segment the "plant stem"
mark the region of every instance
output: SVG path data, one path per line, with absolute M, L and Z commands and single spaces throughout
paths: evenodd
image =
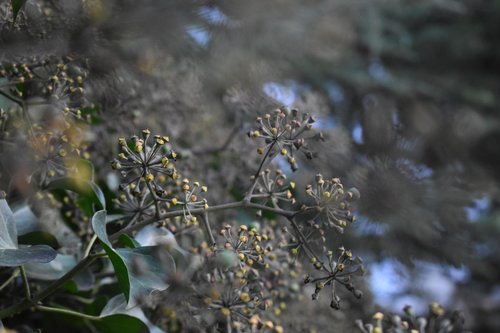
M 254 175 L 254 178 L 252 184 L 249 189 L 244 198 L 243 201 L 248 202 L 250 202 L 253 193 L 256 185 L 257 184 L 259 175 L 263 167 L 266 160 L 269 156 L 277 141 L 273 141 L 269 147 L 260 164 L 258 168 L 258 169 Z
M 287 216 L 287 218 L 291 224 L 295 232 L 307 251 L 306 250 L 305 252 L 309 251 L 310 255 L 311 256 L 321 263 L 322 268 L 326 271 L 328 271 L 328 270 L 317 255 L 316 255 L 314 251 L 310 246 L 307 240 L 307 239 L 302 232 L 293 218 L 294 217 Z
M 214 236 L 209 222 L 208 213 L 205 211 L 202 215 L 202 220 L 206 229 L 208 235 L 211 243 L 211 246 L 215 246 L 216 242 L 215 238 Z
M 93 316 L 74 311 L 68 309 L 51 307 L 39 305 L 35 305 L 35 309 L 40 311 L 56 313 L 68 315 L 90 320 L 94 321 L 102 319 L 98 316 Z
M 97 239 L 97 234 L 94 234 L 89 242 L 89 243 L 86 248 L 84 252 L 83 258 L 84 258 L 88 257 L 92 248 L 94 244 Z
M 160 205 L 160 203 L 156 195 L 156 193 L 153 189 L 150 183 L 146 181 L 147 186 L 152 197 L 155 205 L 155 214 L 157 218 L 159 218 L 161 214 Z
M 31 300 L 32 296 L 31 295 L 31 291 L 29 285 L 29 283 L 26 272 L 23 265 L 19 266 L 22 278 L 25 291 L 25 297 L 29 300 Z
M 46 288 L 39 293 L 33 296 L 32 299 L 25 299 L 19 303 L 15 304 L 0 311 L 0 320 L 9 317 L 26 310 L 45 298 L 53 294 L 68 281 L 72 279 L 75 275 L 95 261 L 98 258 L 105 256 L 105 253 L 98 253 L 100 254 L 90 255 L 81 261 L 67 273 L 59 279 L 55 281 Z
M 12 282 L 19 274 L 20 273 L 18 269 L 15 269 L 9 278 L 1 285 L 0 286 L 0 291 L 2 290 Z
M 242 200 L 240 201 L 222 204 L 208 207 L 207 209 L 203 208 L 194 209 L 190 211 L 192 215 L 200 215 L 204 213 L 240 208 L 248 208 L 257 209 L 274 213 L 287 217 L 292 217 L 296 215 L 298 211 L 290 211 L 279 208 L 275 208 Z M 120 235 L 125 233 L 128 234 L 145 226 L 159 221 L 163 219 L 172 218 L 178 216 L 183 216 L 184 214 L 183 210 L 177 210 L 164 213 L 158 218 L 154 217 L 129 226 L 117 232 L 108 238 L 112 241 L 116 240 Z

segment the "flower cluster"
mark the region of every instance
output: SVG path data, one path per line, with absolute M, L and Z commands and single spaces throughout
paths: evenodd
M 373 323 L 364 324 L 361 320 L 357 320 L 356 324 L 362 333 L 379 333 L 390 332 L 413 333 L 421 333 L 419 332 L 434 333 L 446 332 L 453 333 L 467 333 L 464 327 L 465 320 L 462 313 L 455 311 L 448 315 L 439 303 L 433 303 L 429 305 L 429 311 L 426 317 L 416 316 L 411 306 L 404 307 L 404 316 L 394 315 L 385 315 L 380 312 L 373 315 Z
M 220 229 L 218 244 L 214 249 L 207 249 L 208 258 L 213 258 L 220 272 L 212 274 L 211 282 L 206 288 L 202 288 L 196 298 L 203 301 L 198 307 L 197 313 L 202 313 L 204 309 L 210 311 L 219 321 L 226 322 L 237 331 L 282 332 L 282 328 L 279 324 L 279 318 L 286 307 L 286 303 L 298 290 L 298 283 L 297 274 L 292 267 L 296 267 L 287 252 L 279 248 L 276 243 L 278 239 L 274 233 L 273 228 L 266 228 L 260 231 L 257 226 L 251 225 L 232 226 L 227 224 Z M 192 306 L 197 307 L 195 302 Z
M 168 203 L 170 205 L 176 205 L 182 207 L 184 220 L 183 221 L 186 225 L 194 221 L 196 224 L 197 218 L 191 213 L 195 209 L 208 209 L 208 204 L 207 199 L 201 197 L 202 194 L 208 191 L 207 186 L 202 185 L 198 182 L 194 182 L 190 185 L 190 179 L 184 178 L 180 184 L 180 188 L 181 194 L 179 195 L 180 199 L 176 197 L 172 198 Z
M 177 155 L 170 145 L 168 136 L 151 136 L 150 131 L 144 130 L 141 137 L 134 136 L 130 139 L 119 139 L 122 152 L 112 163 L 112 167 L 120 171 L 125 180 L 122 186 L 123 193 L 116 200 L 119 207 L 126 213 L 143 220 L 162 222 L 191 254 L 199 257 L 201 261 L 196 270 L 189 269 L 189 278 L 169 282 L 191 291 L 181 301 L 189 315 L 198 318 L 198 325 L 229 331 L 228 327 L 239 332 L 252 331 L 281 332 L 280 317 L 287 306 L 287 302 L 301 298 L 301 282 L 315 283 L 314 300 L 326 286 L 331 287 L 331 306 L 337 310 L 340 306 L 340 299 L 336 292 L 339 286 L 353 293 L 358 299 L 363 293 L 354 287 L 351 277 L 363 272 L 360 258 L 353 257 L 352 252 L 341 247 L 337 256 L 323 246 L 321 255 L 316 254 L 319 244 L 326 244 L 326 227 L 332 227 L 320 221 L 326 216 L 328 220 L 335 221 L 338 228 L 345 228 L 347 221 L 352 222 L 353 218 L 349 210 L 349 202 L 355 200 L 360 194 L 354 189 L 344 192 L 343 187 L 338 179 L 324 180 L 319 174 L 316 179 L 316 187 L 308 186 L 305 191 L 314 198 L 314 204 L 293 210 L 296 202 L 293 193 L 295 186 L 281 170 L 262 169 L 263 162 L 252 179 L 252 185 L 247 195 L 248 200 L 214 206 L 212 211 L 204 197 L 208 187 L 180 175 L 175 166 Z M 268 141 L 267 152 L 262 161 L 271 156 L 275 147 L 285 156 L 290 150 L 289 161 L 293 158 L 293 150 L 307 152 L 302 133 L 310 129 L 314 119 L 309 116 L 299 121 L 294 110 L 291 121 L 284 111 L 277 110 L 274 118 L 267 116 L 261 121 L 263 136 Z M 219 224 L 218 236 L 212 233 L 208 215 L 213 211 L 245 206 L 254 209 L 266 226 L 261 229 L 259 223 L 244 225 Z M 268 210 L 287 218 L 282 221 L 263 219 L 263 210 Z M 302 280 L 304 269 L 299 258 L 306 258 L 310 261 L 312 273 Z M 294 220 L 303 214 L 314 214 L 313 218 L 304 223 Z M 187 327 L 193 323 L 179 322 L 171 318 L 168 325 Z M 198 236 L 203 235 L 200 220 L 205 228 L 207 238 L 201 241 Z M 176 276 L 186 275 L 180 269 Z M 275 141 L 271 141 L 270 135 L 275 135 Z
M 155 135 L 151 141 L 151 132 L 147 129 L 142 131 L 142 139 L 135 135 L 128 141 L 124 138 L 120 138 L 119 142 L 122 152 L 118 155 L 118 159 L 112 160 L 112 167 L 121 172 L 122 176 L 126 178 L 126 184 L 134 183 L 137 185 L 142 182 L 152 186 L 153 189 L 162 189 L 155 175 L 165 175 L 175 180 L 178 176 L 173 163 L 177 155 L 171 148 L 169 144 L 169 138 L 166 136 Z M 150 141 L 154 144 L 150 147 Z
M 295 187 L 295 182 L 288 182 L 286 175 L 279 169 L 274 172 L 274 178 L 272 172 L 268 168 L 259 174 L 256 185 L 256 193 L 252 194 L 252 199 L 259 199 L 263 200 L 263 204 L 267 204 L 269 201 L 275 206 L 284 203 L 289 203 L 294 204 L 295 200 L 293 197 L 292 191 Z
M 296 171 L 298 167 L 295 155 L 295 151 L 300 151 L 304 154 L 306 158 L 311 159 L 314 157 L 314 153 L 309 149 L 306 141 L 310 139 L 323 140 L 323 133 L 314 134 L 308 137 L 304 135 L 312 129 L 312 124 L 316 121 L 315 118 L 307 114 L 299 115 L 299 111 L 295 109 L 290 110 L 286 109 L 276 109 L 273 114 L 267 114 L 262 117 L 257 117 L 258 128 L 248 133 L 251 138 L 260 139 L 264 139 L 264 145 L 256 150 L 259 154 L 268 156 L 277 152 L 286 158 L 292 170 Z
M 134 182 L 128 185 L 123 187 L 121 192 L 119 196 L 113 200 L 113 201 L 118 208 L 122 210 L 125 215 L 131 216 L 135 219 L 139 219 L 143 217 L 147 217 L 154 216 L 154 202 L 149 191 L 147 187 L 143 184 L 136 185 Z
M 177 154 L 171 147 L 168 136 L 152 135 L 148 129 L 142 131 L 142 137 L 134 136 L 129 140 L 120 137 L 119 142 L 122 151 L 112 162 L 112 168 L 120 171 L 126 181 L 120 185 L 124 193 L 118 197 L 117 203 L 129 216 L 138 213 L 145 215 L 151 215 L 151 211 L 155 210 L 157 216 L 169 209 L 175 207 L 183 210 L 183 225 L 198 224 L 197 215 L 192 212 L 196 210 L 205 210 L 209 207 L 207 200 L 201 196 L 208 191 L 208 187 L 197 182 L 192 182 L 187 178 L 182 179 L 175 166 Z
M 242 268 L 245 266 L 251 267 L 255 264 L 266 265 L 265 259 L 274 248 L 269 243 L 271 235 L 265 234 L 258 233 L 253 227 L 250 231 L 247 225 L 241 225 L 236 233 L 232 230 L 233 228 L 227 224 L 220 230 L 220 234 L 224 239 L 224 249 L 234 251 L 236 254 L 239 261 L 239 267 Z
M 355 219 L 350 210 L 349 203 L 358 199 L 359 199 L 359 192 L 356 188 L 352 188 L 346 191 L 338 178 L 328 179 L 325 180 L 321 174 L 317 174 L 316 177 L 316 181 L 315 185 L 307 185 L 306 192 L 310 197 L 312 197 L 315 203 L 313 207 L 316 212 L 312 220 L 319 221 L 321 226 L 327 228 L 334 228 L 341 233 L 342 233 L 349 223 L 353 223 Z
M 356 289 L 352 281 L 352 277 L 356 275 L 362 275 L 364 271 L 361 258 L 357 257 L 354 257 L 351 251 L 341 247 L 339 250 L 339 255 L 335 257 L 333 251 L 326 251 L 327 262 L 326 264 L 315 258 L 311 260 L 318 272 L 319 277 L 314 277 L 308 274 L 304 277 L 304 284 L 315 283 L 315 290 L 312 296 L 313 300 L 317 299 L 320 293 L 325 287 L 329 286 L 331 289 L 331 297 L 330 306 L 336 310 L 340 309 L 340 298 L 337 294 L 336 289 L 339 285 L 346 288 L 350 292 L 354 294 L 356 298 L 362 298 L 362 290 Z
M 283 327 L 271 316 L 267 316 L 267 311 L 273 303 L 269 300 L 264 300 L 259 292 L 254 291 L 251 286 L 242 284 L 237 282 L 230 284 L 215 284 L 210 288 L 204 289 L 204 293 L 197 296 L 202 301 L 203 307 L 199 307 L 212 314 L 211 316 L 205 315 L 206 324 L 210 325 L 209 319 L 214 317 L 216 322 L 223 323 L 238 332 L 253 332 L 258 331 L 264 333 L 277 333 L 284 332 Z
M 35 96 L 42 96 L 50 99 L 54 102 L 63 104 L 62 108 L 65 114 L 70 114 L 81 120 L 83 116 L 81 109 L 84 93 L 84 83 L 88 72 L 73 59 L 69 57 L 61 58 L 52 57 L 45 59 L 32 58 L 14 63 L 0 63 L 0 79 L 7 79 L 6 83 L 2 82 L 3 94 L 9 96 L 14 100 Z

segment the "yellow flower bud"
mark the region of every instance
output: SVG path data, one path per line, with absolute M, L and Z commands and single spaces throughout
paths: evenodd
M 220 309 L 221 312 L 223 316 L 228 317 L 230 316 L 231 312 L 229 308 L 224 307 Z
M 146 177 L 144 177 L 146 182 L 148 182 L 148 183 L 153 181 L 154 179 L 154 175 L 150 173 L 149 173 L 144 176 Z
M 250 300 L 250 295 L 248 293 L 244 292 L 240 294 L 240 300 L 245 303 L 248 303 Z

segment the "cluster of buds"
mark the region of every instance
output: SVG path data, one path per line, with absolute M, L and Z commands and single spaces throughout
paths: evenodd
M 342 233 L 349 223 L 355 222 L 355 218 L 351 213 L 349 203 L 358 199 L 359 199 L 359 192 L 356 188 L 352 188 L 347 191 L 344 190 L 343 186 L 338 178 L 334 178 L 326 181 L 320 173 L 316 177 L 316 181 L 315 185 L 306 185 L 306 193 L 314 199 L 315 203 L 313 207 L 317 212 L 312 220 L 321 222 L 319 224 L 326 228 L 334 228 L 341 233 Z
M 201 195 L 208 191 L 207 186 L 202 185 L 198 182 L 194 182 L 191 184 L 189 179 L 185 178 L 179 183 L 181 193 L 182 200 L 175 197 L 171 199 L 167 199 L 167 207 L 174 206 L 181 206 L 183 210 L 183 223 L 188 225 L 192 223 L 197 225 L 197 218 L 192 214 L 192 210 L 197 209 L 208 209 L 208 204 L 207 199 L 201 197 Z
M 220 322 L 226 322 L 233 329 L 238 332 L 254 332 L 258 331 L 264 333 L 280 333 L 285 331 L 283 329 L 272 316 L 267 316 L 266 310 L 269 308 L 269 302 L 263 298 L 262 293 L 248 285 L 244 285 L 214 284 L 211 288 L 207 288 L 205 293 L 200 296 L 206 309 L 210 310 Z
M 248 133 L 249 137 L 256 139 L 263 139 L 265 144 L 257 149 L 258 154 L 263 154 L 270 155 L 277 152 L 285 157 L 291 168 L 294 172 L 298 168 L 295 156 L 295 151 L 301 151 L 307 159 L 311 159 L 315 156 L 312 151 L 308 149 L 307 142 L 310 139 L 323 140 L 322 133 L 305 136 L 312 128 L 315 118 L 307 114 L 299 115 L 299 111 L 295 109 L 289 110 L 276 109 L 273 115 L 269 114 L 257 118 L 258 128 Z
M 164 175 L 174 179 L 178 178 L 174 163 L 177 154 L 170 147 L 168 137 L 156 135 L 152 138 L 150 131 L 146 129 L 142 131 L 142 137 L 134 136 L 128 141 L 124 138 L 120 138 L 119 142 L 122 152 L 118 155 L 118 159 L 112 161 L 112 168 L 120 171 L 123 177 L 127 179 L 125 184 L 135 183 L 138 186 L 142 181 L 155 190 L 161 190 L 161 186 L 158 183 L 158 177 Z M 154 142 L 150 145 L 151 141 Z
M 8 92 L 17 98 L 26 98 L 31 97 L 31 92 L 35 94 L 40 94 L 58 101 L 63 100 L 67 101 L 65 109 L 69 114 L 72 110 L 76 115 L 81 105 L 81 99 L 84 93 L 83 85 L 87 74 L 83 68 L 75 64 L 73 59 L 67 57 L 62 59 L 52 58 L 43 60 L 34 58 L 25 62 L 13 63 L 0 63 L 0 79 L 4 78 L 8 80 Z
M 311 261 L 318 272 L 319 272 L 317 277 L 313 277 L 309 274 L 304 277 L 304 284 L 315 283 L 315 289 L 311 299 L 316 300 L 325 287 L 329 286 L 331 289 L 331 297 L 330 306 L 336 310 L 340 309 L 340 298 L 337 294 L 336 289 L 339 285 L 343 287 L 353 294 L 358 299 L 362 297 L 362 293 L 361 290 L 355 288 L 355 287 L 351 280 L 354 275 L 362 275 L 364 271 L 361 258 L 357 257 L 354 257 L 351 251 L 342 247 L 338 249 L 339 253 L 336 257 L 333 251 L 326 251 L 327 262 L 326 264 L 313 257 Z
M 215 274 L 208 280 L 212 281 L 210 287 L 198 289 L 203 292 L 198 296 L 203 300 L 204 308 L 212 311 L 213 315 L 221 322 L 225 322 L 238 332 L 256 331 L 263 332 L 283 332 L 283 327 L 279 325 L 280 317 L 286 306 L 286 300 L 291 298 L 292 284 L 296 275 L 289 274 L 293 265 L 288 264 L 290 257 L 283 251 L 274 246 L 276 239 L 272 228 L 259 231 L 258 227 L 245 225 L 233 226 L 227 224 L 220 229 L 218 244 L 215 248 L 215 252 L 210 252 L 216 260 L 221 274 Z M 223 279 L 217 280 L 218 275 Z M 297 282 L 296 292 L 299 290 Z M 202 313 L 201 309 L 197 310 Z
M 150 193 L 145 185 L 143 184 L 136 185 L 135 183 L 130 183 L 129 185 L 122 187 L 122 191 L 117 198 L 113 199 L 113 201 L 118 208 L 122 210 L 125 215 L 133 217 L 137 219 L 146 216 L 154 216 L 154 202 L 152 198 Z
M 177 155 L 171 147 L 167 136 L 153 135 L 147 129 L 142 131 L 142 137 L 134 136 L 129 140 L 120 137 L 119 142 L 122 152 L 112 162 L 113 169 L 119 170 L 126 181 L 121 185 L 122 189 L 140 190 L 142 194 L 134 198 L 129 198 L 125 192 L 124 200 L 133 199 L 128 203 L 121 202 L 119 205 L 126 211 L 134 212 L 141 211 L 142 216 L 145 213 L 149 214 L 149 208 L 154 204 L 157 214 L 173 207 L 181 208 L 183 212 L 183 225 L 198 225 L 197 216 L 192 211 L 202 209 L 208 209 L 208 201 L 201 196 L 208 191 L 207 186 L 202 185 L 198 182 L 192 182 L 187 178 L 181 179 L 174 165 Z M 144 195 L 147 190 L 150 195 Z
M 270 242 L 273 238 L 272 234 L 264 233 L 260 233 L 254 228 L 250 228 L 246 225 L 241 225 L 236 232 L 231 225 L 226 224 L 220 231 L 219 234 L 224 238 L 224 249 L 233 251 L 236 253 L 238 260 L 238 266 L 241 268 L 246 267 L 252 267 L 257 264 L 264 267 L 269 265 L 265 260 L 273 250 L 273 248 Z
M 274 172 L 274 178 L 272 173 L 268 168 L 259 174 L 256 185 L 256 193 L 252 194 L 252 198 L 266 200 L 263 204 L 267 204 L 270 200 L 274 206 L 277 206 L 279 202 L 286 202 L 294 204 L 295 200 L 291 191 L 295 188 L 295 182 L 288 182 L 286 175 L 279 169 Z
M 443 332 L 456 333 L 465 333 L 470 332 L 464 329 L 465 320 L 462 313 L 455 311 L 448 315 L 443 308 L 437 303 L 433 303 L 429 305 L 429 311 L 427 317 L 417 317 L 410 306 L 404 307 L 404 316 L 394 315 L 387 316 L 380 312 L 373 315 L 373 323 L 364 324 L 360 319 L 356 321 L 357 327 L 364 333 L 379 333 L 390 332 L 413 333 L 439 333 Z
M 81 129 L 68 123 L 64 123 L 62 129 L 53 128 L 49 131 L 45 131 L 33 124 L 33 131 L 34 135 L 28 139 L 28 144 L 36 163 L 36 167 L 31 176 L 32 182 L 35 178 L 40 185 L 46 184 L 52 178 L 67 175 L 78 171 L 74 165 L 77 160 L 83 158 L 89 158 L 88 154 L 85 150 L 86 146 L 80 137 L 82 136 Z M 42 134 L 35 134 L 38 132 Z

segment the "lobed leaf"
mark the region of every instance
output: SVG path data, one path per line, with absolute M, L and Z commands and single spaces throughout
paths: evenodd
M 51 261 L 56 257 L 57 253 L 54 249 L 47 245 L 36 245 L 18 248 L 16 223 L 14 219 L 14 215 L 5 199 L 0 199 L 0 266 L 4 266 L 13 267 L 22 265 L 31 262 L 46 263 Z
M 175 270 L 175 265 L 173 259 L 169 256 L 169 262 L 161 264 L 154 254 L 157 247 L 153 246 L 115 249 L 109 240 L 106 231 L 106 211 L 102 210 L 95 213 L 92 219 L 92 227 L 103 247 L 109 257 L 114 268 L 118 283 L 124 295 L 129 307 L 133 306 L 138 299 L 148 296 L 153 290 L 165 290 L 168 286 L 165 281 L 167 274 Z

